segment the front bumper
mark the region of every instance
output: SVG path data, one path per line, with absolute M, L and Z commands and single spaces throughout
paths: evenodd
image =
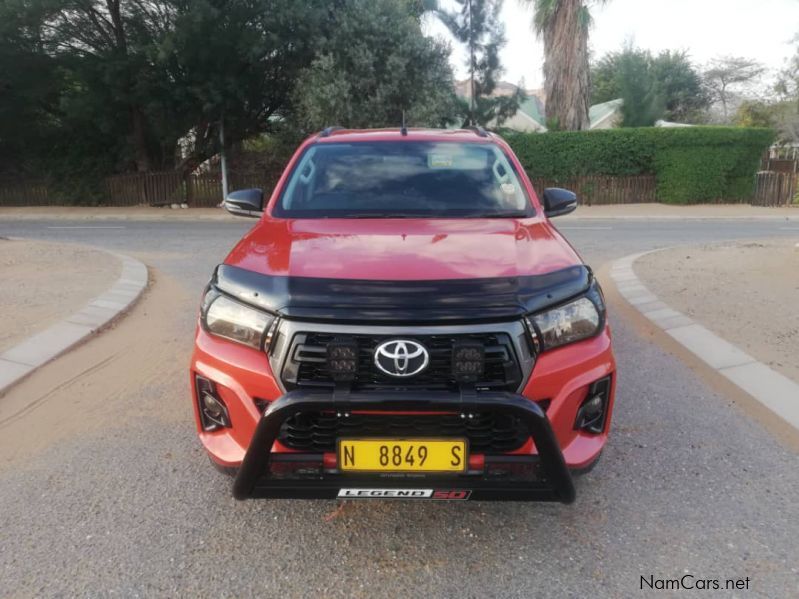
M 571 503 L 575 497 L 574 484 L 548 418 L 539 405 L 518 394 L 497 392 L 467 393 L 426 393 L 422 396 L 405 392 L 376 392 L 339 395 L 295 389 L 272 402 L 260 418 L 233 485 L 233 494 L 237 499 L 258 498 L 311 498 L 336 499 L 346 490 L 346 497 L 414 497 L 450 499 L 552 501 Z M 323 454 L 287 453 L 271 452 L 283 421 L 300 412 L 330 409 L 341 412 L 373 411 L 378 412 L 436 412 L 459 413 L 465 416 L 485 410 L 504 411 L 520 419 L 527 427 L 536 449 L 536 455 L 507 455 L 487 456 L 483 470 L 471 470 L 459 475 L 391 474 L 382 475 L 341 473 L 334 465 L 324 463 Z

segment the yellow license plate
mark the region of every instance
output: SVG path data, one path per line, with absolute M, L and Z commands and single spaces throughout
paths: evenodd
M 338 445 L 338 463 L 341 471 L 396 472 L 464 472 L 468 466 L 467 444 L 466 440 L 418 439 L 399 440 L 389 439 L 340 439 Z

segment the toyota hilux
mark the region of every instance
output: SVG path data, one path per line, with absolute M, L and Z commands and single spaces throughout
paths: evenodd
M 230 192 L 224 204 L 231 213 L 260 219 L 214 271 L 202 300 L 190 369 L 191 393 L 199 439 L 215 465 L 232 475 L 235 498 L 393 498 L 443 500 L 531 500 L 572 502 L 576 496 L 573 475 L 592 468 L 607 441 L 614 401 L 616 370 L 603 295 L 596 277 L 550 220 L 576 209 L 576 195 L 559 187 L 535 190 L 517 157 L 502 138 L 477 127 L 458 130 L 403 129 L 375 130 L 329 128 L 307 139 L 296 151 L 269 198 L 259 188 Z

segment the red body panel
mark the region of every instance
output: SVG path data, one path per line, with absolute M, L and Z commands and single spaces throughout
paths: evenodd
M 194 354 L 192 360 L 192 371 L 216 382 L 218 391 L 229 408 L 233 427 L 209 433 L 200 432 L 201 440 L 213 458 L 222 466 L 237 466 L 241 462 L 260 416 L 253 398 L 272 400 L 282 395 L 276 384 L 266 355 L 262 352 L 213 337 L 198 327 Z M 533 400 L 551 400 L 547 414 L 562 449 L 568 466 L 578 469 L 593 461 L 601 450 L 607 438 L 610 421 L 603 434 L 595 435 L 572 430 L 578 407 L 586 397 L 588 387 L 593 381 L 615 372 L 615 362 L 611 348 L 610 331 L 607 327 L 602 334 L 594 338 L 541 354 L 523 394 Z M 535 453 L 534 447 L 529 445 L 519 450 L 520 453 Z M 273 451 L 292 451 L 276 444 Z M 195 401 L 195 417 L 200 431 L 199 418 Z
M 411 131 L 404 137 L 396 130 L 337 132 L 325 138 L 310 138 L 299 148 L 274 191 L 262 219 L 231 251 L 224 263 L 267 275 L 380 280 L 428 280 L 484 278 L 542 274 L 582 263 L 577 253 L 549 222 L 524 170 L 508 146 L 496 137 L 483 138 L 471 131 Z M 499 144 L 513 161 L 537 214 L 527 219 L 279 219 L 270 214 L 291 169 L 309 143 L 357 142 L 367 140 L 416 141 L 420 140 Z M 547 414 L 568 466 L 579 469 L 595 460 L 607 440 L 616 382 L 613 376 L 607 424 L 602 435 L 574 431 L 575 415 L 592 382 L 616 372 L 608 325 L 598 336 L 540 354 L 522 395 L 536 401 L 549 400 Z M 282 395 L 265 353 L 210 335 L 198 326 L 190 370 L 213 381 L 229 410 L 233 427 L 204 433 L 194 404 L 201 441 L 213 459 L 222 466 L 239 466 L 260 417 L 254 399 L 271 401 Z M 530 442 L 519 453 L 536 453 Z M 335 464 L 335 455 L 325 455 L 326 465 Z M 272 451 L 291 451 L 277 443 Z M 475 464 L 482 463 L 482 456 L 471 456 Z
M 545 220 L 538 218 L 520 220 L 512 219 L 365 219 L 285 220 L 266 217 L 246 235 L 226 259 L 225 263 L 264 274 L 309 277 L 358 279 L 427 280 L 505 277 L 546 273 L 580 263 L 576 253 Z

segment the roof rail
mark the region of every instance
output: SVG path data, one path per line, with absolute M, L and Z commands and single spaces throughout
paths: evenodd
M 344 129 L 344 127 L 338 126 L 329 126 L 324 129 L 320 133 L 318 137 L 329 137 L 333 132 Z
M 484 128 L 480 126 L 465 126 L 464 129 L 473 131 L 478 135 L 481 137 L 488 137 L 488 134 Z

